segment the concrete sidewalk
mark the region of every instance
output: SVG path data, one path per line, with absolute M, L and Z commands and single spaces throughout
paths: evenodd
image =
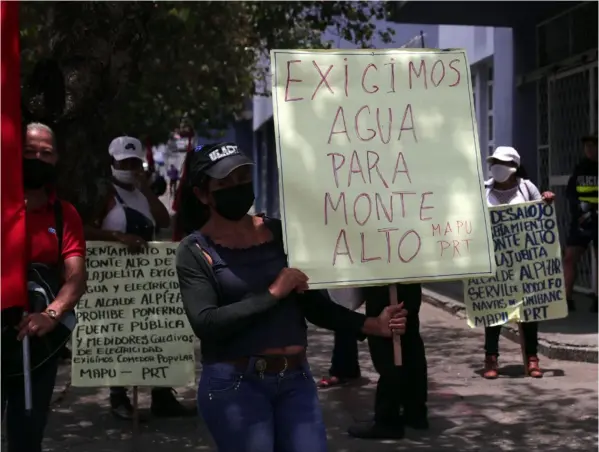
M 469 329 L 462 320 L 424 303 L 420 315 L 429 368 L 429 402 L 431 429 L 425 433 L 407 430 L 405 439 L 398 441 L 368 441 L 352 439 L 345 432 L 350 423 L 368 418 L 371 414 L 377 376 L 372 368 L 366 344 L 360 344 L 360 362 L 364 379 L 359 385 L 334 388 L 320 394 L 328 435 L 330 452 L 557 452 L 597 450 L 597 365 L 544 359 L 541 364 L 546 371 L 545 378 L 538 380 L 523 377 L 519 347 L 509 341 L 502 341 L 501 377 L 493 382 L 480 378 L 483 357 L 481 329 Z M 116 420 L 108 413 L 108 389 L 68 388 L 70 366 L 61 369 L 44 445 L 44 452 L 131 452 L 131 426 L 129 422 Z M 216 451 L 200 418 L 163 420 L 152 419 L 142 426 L 137 451 L 152 452 Z M 329 366 L 333 341 L 332 332 L 310 327 L 309 340 L 309 359 L 316 379 L 325 374 Z M 177 389 L 185 404 L 194 404 L 195 386 Z M 143 389 L 140 403 L 142 407 L 149 407 L 148 389 Z
M 563 319 L 541 322 L 539 328 L 539 352 L 548 357 L 556 359 L 598 363 L 598 314 L 588 313 L 591 305 L 591 299 L 585 295 L 577 294 L 575 298 L 577 310 Z M 466 319 L 463 297 L 462 282 L 441 282 L 424 285 L 424 301 L 455 315 L 461 319 Z M 502 335 L 514 341 L 519 342 L 516 325 L 509 324 L 502 329 Z

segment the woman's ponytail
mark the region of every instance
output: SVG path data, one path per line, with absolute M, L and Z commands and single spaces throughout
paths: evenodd
M 195 195 L 188 176 L 191 157 L 193 150 L 187 152 L 184 163 L 181 178 L 175 196 L 172 207 L 175 212 L 174 219 L 173 241 L 180 241 L 187 235 L 200 228 L 205 224 L 209 217 L 209 208 L 200 201 Z

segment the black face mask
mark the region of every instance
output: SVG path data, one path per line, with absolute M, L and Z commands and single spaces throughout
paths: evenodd
M 252 182 L 239 185 L 214 191 L 212 193 L 215 204 L 214 208 L 216 212 L 224 218 L 231 221 L 239 221 L 246 215 L 255 200 Z
M 25 189 L 39 189 L 54 182 L 56 178 L 56 170 L 55 166 L 36 158 L 32 159 L 23 159 L 23 181 Z

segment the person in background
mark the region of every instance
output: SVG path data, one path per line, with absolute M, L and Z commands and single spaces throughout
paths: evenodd
M 354 335 L 348 334 L 344 332 L 334 332 L 334 344 L 328 377 L 323 377 L 318 384 L 319 389 L 325 389 L 349 383 L 358 379 L 361 377 L 358 352 L 358 338 Z M 362 288 L 343 288 L 324 291 L 324 295 L 333 301 L 353 311 L 357 310 L 363 303 L 362 292 Z
M 326 431 L 315 385 L 306 356 L 307 340 L 306 318 L 320 326 L 353 334 L 390 336 L 394 332 L 403 333 L 406 315 L 402 305 L 386 307 L 378 317 L 367 317 L 335 304 L 320 291 L 309 291 L 307 275 L 296 269 L 288 268 L 282 237 L 281 221 L 247 214 L 254 201 L 251 160 L 240 152 L 233 142 L 197 147 L 188 157 L 188 171 L 179 213 L 194 212 L 206 205 L 209 210 L 208 220 L 200 223 L 201 228 L 181 241 L 177 251 L 176 266 L 183 303 L 192 329 L 201 341 L 203 367 L 198 387 L 198 406 L 219 452 L 324 452 L 328 451 Z
M 420 334 L 420 326 L 419 315 L 422 291 L 420 284 L 397 284 L 397 294 L 407 312 L 405 332 L 401 340 L 403 363 L 402 367 L 396 366 L 394 362 L 393 342 L 390 338 L 378 337 L 368 337 L 368 343 L 373 364 L 379 375 L 375 397 L 374 418 L 372 422 L 359 423 L 350 427 L 347 432 L 353 437 L 365 439 L 403 439 L 405 426 L 424 431 L 429 428 L 427 402 L 428 389 L 427 376 L 427 366 L 424 343 Z M 378 316 L 389 304 L 389 285 L 364 287 L 362 296 L 366 303 L 366 316 Z
M 577 264 L 588 247 L 592 242 L 595 261 L 597 257 L 598 237 L 598 161 L 597 134 L 583 137 L 584 155 L 583 159 L 578 163 L 569 179 L 567 187 L 567 195 L 572 219 L 565 252 L 564 263 L 564 276 L 569 310 L 574 312 L 575 306 L 572 296 L 577 270 Z M 591 312 L 596 313 L 598 309 L 598 298 L 596 292 L 591 308 Z M 598 275 L 591 275 L 596 279 Z
M 167 172 L 167 175 L 169 179 L 169 192 L 172 199 L 175 195 L 176 191 L 179 180 L 179 172 L 177 168 L 176 168 L 174 164 L 171 164 Z
M 18 323 L 18 341 L 27 336 L 42 337 L 52 332 L 64 316 L 73 310 L 86 289 L 85 246 L 82 223 L 76 209 L 69 203 L 57 198 L 54 189 L 58 156 L 53 132 L 48 126 L 38 123 L 27 125 L 23 155 L 23 178 L 26 209 L 28 256 L 29 264 L 44 264 L 55 274 L 56 280 L 62 283 L 59 291 L 43 312 L 29 313 L 25 318 L 19 315 L 11 329 Z M 1 388 L 2 418 L 6 417 L 6 434 L 9 452 L 41 452 L 43 437 L 57 373 L 59 354 L 54 354 L 31 372 L 32 412 L 26 413 L 24 399 L 24 376 L 6 376 L 7 341 L 4 334 L 5 320 L 3 313 L 3 345 Z M 11 342 L 14 346 L 21 350 L 21 342 Z M 58 232 L 59 222 L 63 226 Z M 9 261 L 2 265 L 10 265 Z
M 86 239 L 122 243 L 134 252 L 139 251 L 150 241 L 154 240 L 156 228 L 168 228 L 170 224 L 170 216 L 165 206 L 150 189 L 147 177 L 143 170 L 144 151 L 139 139 L 123 136 L 114 139 L 110 144 L 108 152 L 112 160 L 112 190 L 106 200 L 100 204 L 91 224 L 85 226 Z M 151 413 L 158 417 L 174 417 L 195 415 L 195 411 L 182 406 L 176 399 L 172 388 L 152 388 Z M 110 392 L 110 403 L 112 414 L 121 419 L 132 419 L 133 408 L 125 387 L 111 387 Z
M 493 155 L 488 158 L 492 178 L 485 182 L 487 202 L 489 206 L 495 206 L 543 200 L 550 203 L 554 201 L 555 195 L 551 192 L 547 191 L 541 194 L 536 186 L 529 180 L 521 177 L 520 155 L 513 147 L 501 146 L 495 149 Z M 528 375 L 534 378 L 540 378 L 544 375 L 539 366 L 539 360 L 537 356 L 538 340 L 538 322 L 523 322 L 522 327 L 525 352 L 528 363 L 526 371 Z M 483 373 L 483 377 L 487 379 L 494 379 L 498 377 L 499 340 L 501 330 L 501 326 L 485 327 L 485 365 Z
M 321 389 L 327 389 L 333 387 L 350 383 L 360 378 L 361 374 L 358 358 L 358 341 L 357 336 L 343 332 L 334 332 L 334 344 L 328 377 L 324 377 L 319 381 L 318 386 Z

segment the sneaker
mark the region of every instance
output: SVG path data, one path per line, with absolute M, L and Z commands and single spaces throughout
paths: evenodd
M 156 388 L 152 390 L 151 413 L 157 417 L 191 417 L 197 415 L 197 409 L 195 406 L 191 408 L 183 406 L 175 397 L 176 391 L 171 388 Z
M 132 420 L 134 411 L 133 406 L 129 398 L 126 394 L 117 394 L 115 395 L 111 394 L 110 397 L 111 413 L 116 417 L 123 420 Z
M 483 378 L 488 379 L 494 379 L 498 378 L 498 360 L 496 355 L 490 355 L 485 357 L 485 365 L 483 373 Z

